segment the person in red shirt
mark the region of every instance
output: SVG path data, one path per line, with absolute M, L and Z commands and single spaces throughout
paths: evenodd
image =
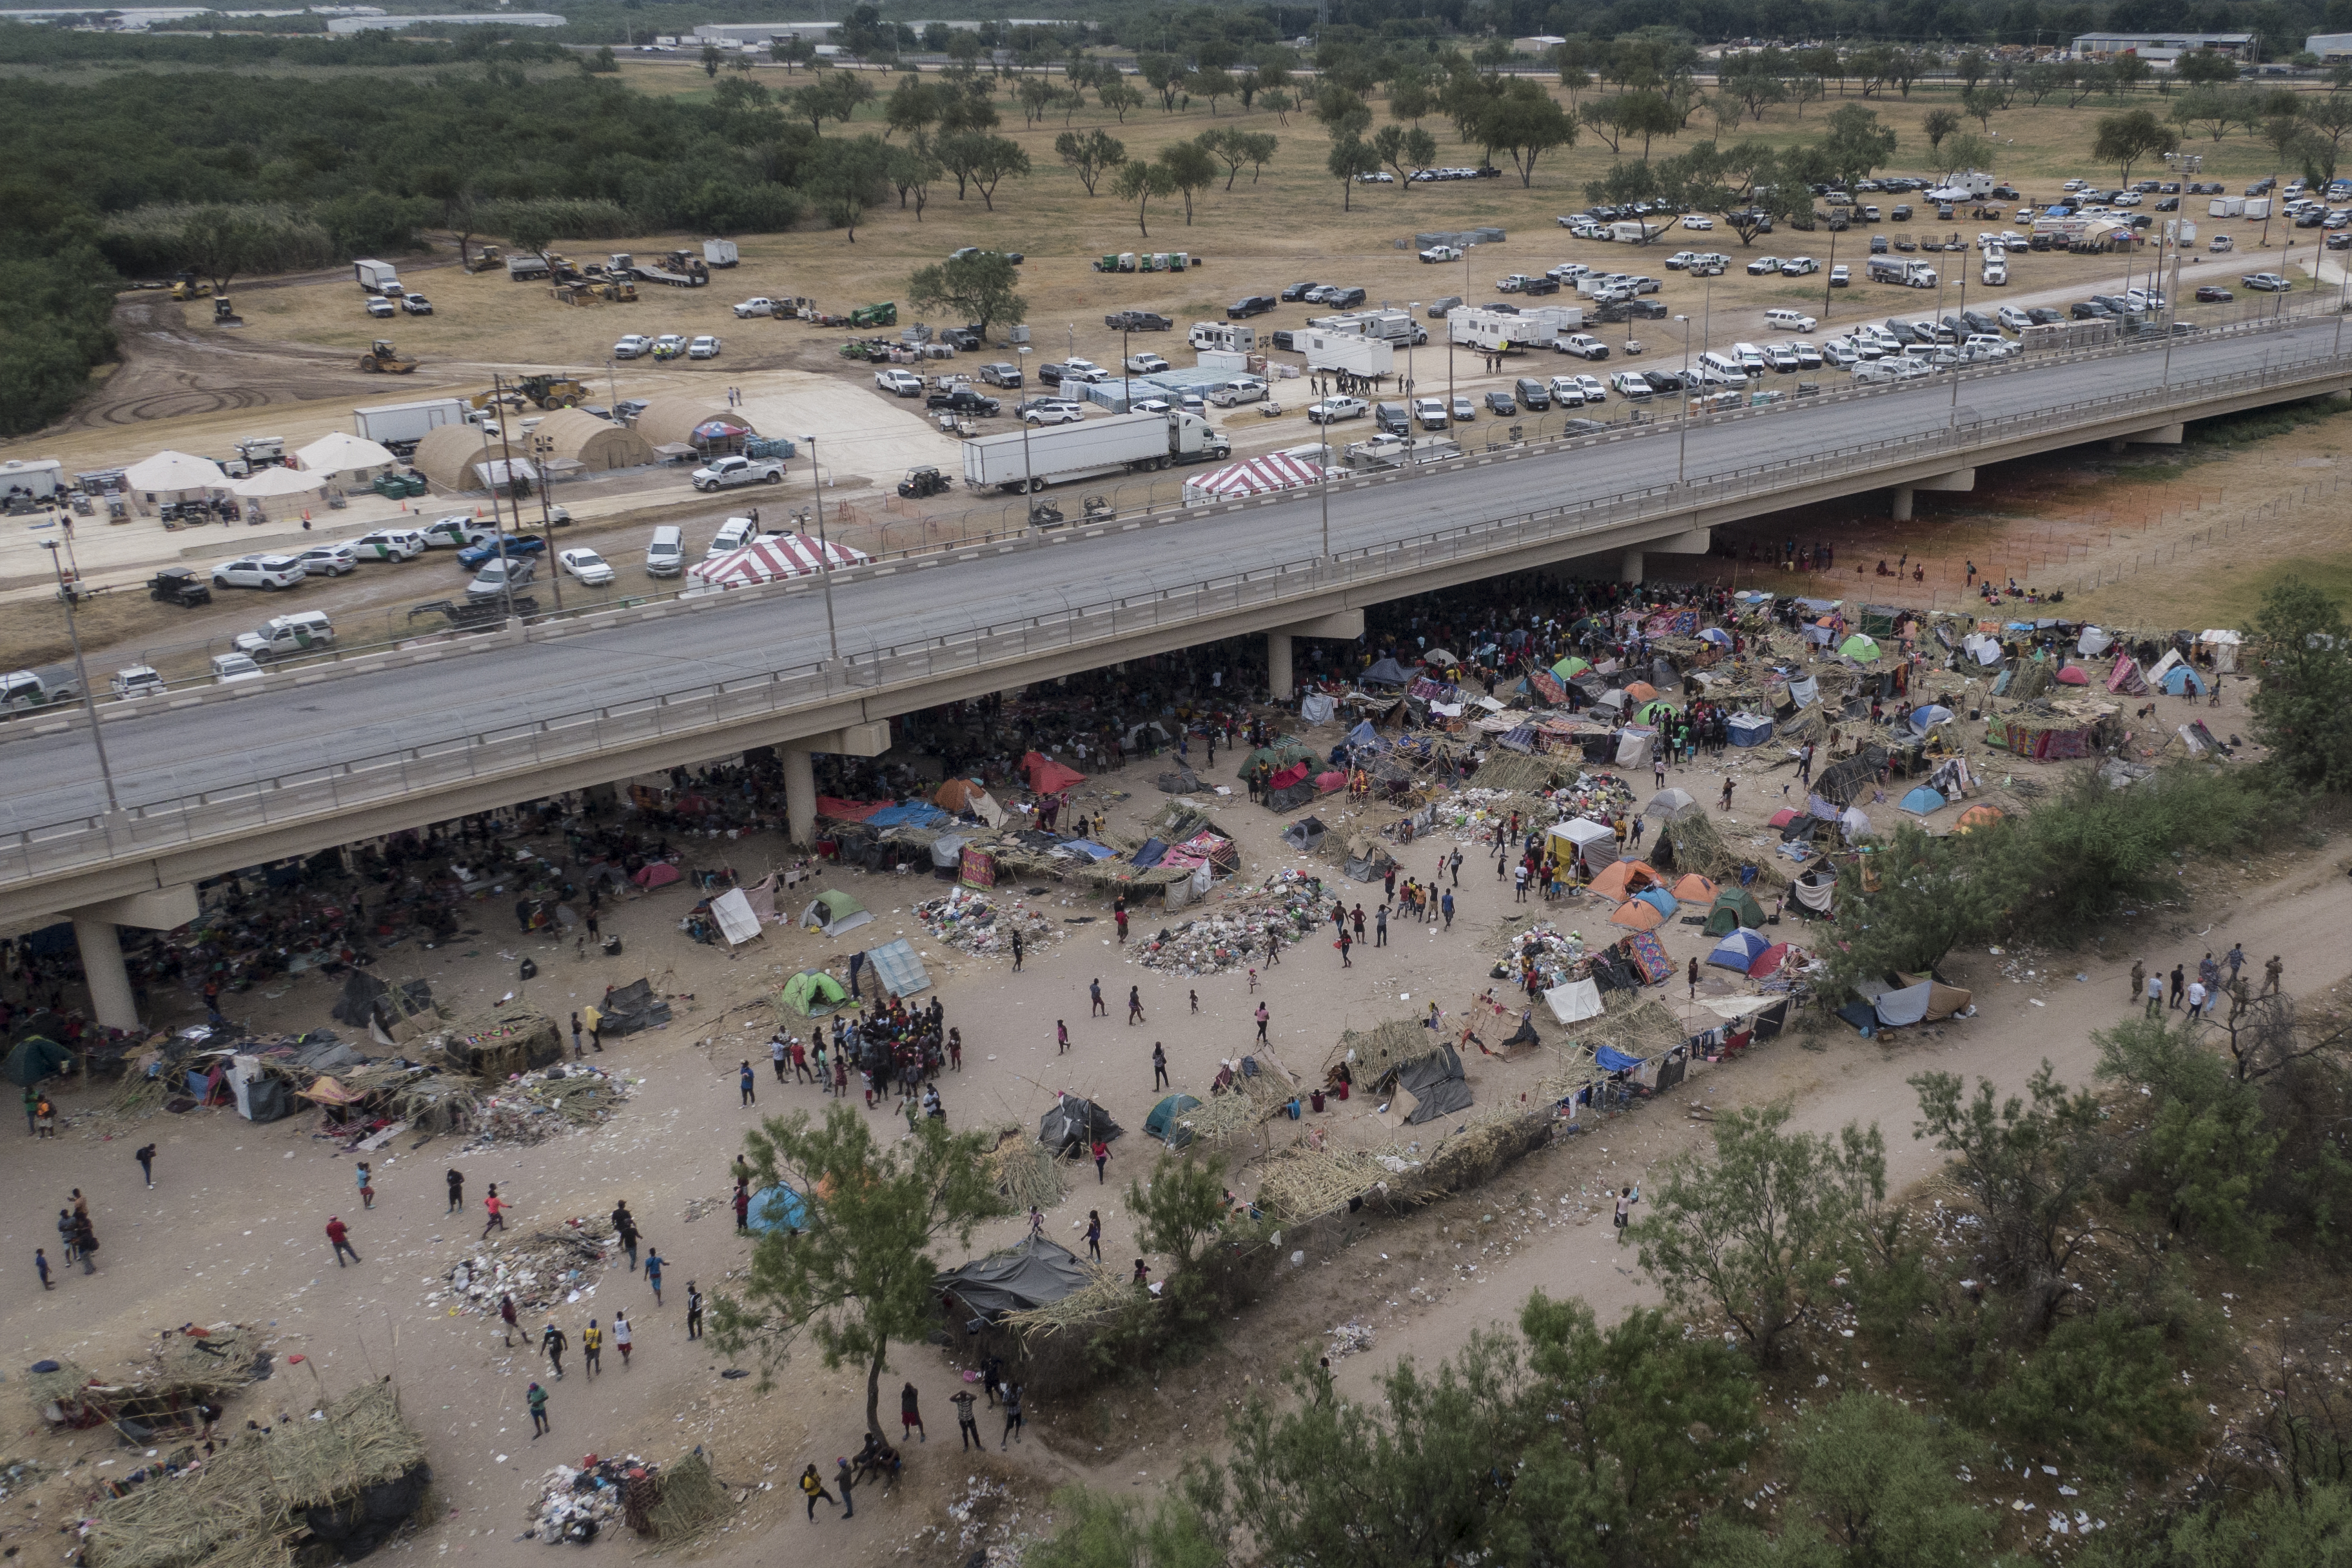
M 362 1259 L 348 1241 L 348 1229 L 339 1218 L 331 1216 L 324 1228 L 332 1245 L 338 1267 L 344 1267 L 343 1255 L 348 1252 L 352 1262 L 358 1262 Z
M 499 1197 L 496 1184 L 490 1184 L 484 1201 L 488 1216 L 483 1235 L 485 1241 L 493 1229 L 503 1230 L 505 1226 L 503 1210 L 506 1205 Z
M 1098 1184 L 1104 1184 L 1106 1181 L 1105 1171 L 1110 1153 L 1108 1143 L 1098 1136 L 1092 1142 L 1091 1155 L 1097 1168 Z

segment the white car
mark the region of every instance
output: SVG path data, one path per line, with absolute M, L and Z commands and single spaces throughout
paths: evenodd
M 1310 406 L 1306 413 L 1310 422 L 1323 424 L 1365 416 L 1369 411 L 1369 405 L 1364 400 L 1347 396 L 1338 396 L 1325 399 Z
M 1628 370 L 1617 373 L 1608 379 L 1610 387 L 1624 397 L 1638 401 L 1646 400 L 1654 395 L 1654 389 L 1641 372 Z
M 275 591 L 298 584 L 306 575 L 304 564 L 293 556 L 275 554 L 256 554 L 216 564 L 210 572 L 214 587 L 247 587 Z
M 529 558 L 516 559 L 499 558 L 487 562 L 468 584 L 466 592 L 470 600 L 480 602 L 499 598 L 510 590 L 521 588 L 531 581 L 535 574 L 535 563 Z
M 213 656 L 210 661 L 211 673 L 215 683 L 225 685 L 257 680 L 265 679 L 265 672 L 253 658 L 244 653 L 230 653 Z
M 1985 256 L 1981 269 L 1981 282 L 1988 286 L 2002 286 L 2007 284 L 2009 279 L 2007 259 L 2003 252 L 1997 248 Z
M 684 335 L 676 333 L 663 333 L 653 340 L 652 349 L 656 357 L 673 356 L 685 353 L 688 346 L 688 340 Z
M 1703 215 L 1692 215 L 1683 217 L 1682 226 L 1686 230 L 1702 232 L 1713 230 L 1715 224 L 1713 218 Z
M 687 350 L 688 358 L 698 360 L 714 359 L 719 355 L 721 349 L 721 340 L 716 335 L 706 334 L 694 337 Z
M 1362 173 L 1356 176 L 1358 183 L 1371 184 L 1387 184 L 1395 183 L 1395 176 L 1389 172 Z
M 398 562 L 411 559 L 425 551 L 427 545 L 421 532 L 408 529 L 384 529 L 364 535 L 352 542 L 351 548 L 359 558 Z
M 1573 379 L 1583 394 L 1584 401 L 1588 405 L 1604 403 L 1607 398 L 1607 388 L 1598 377 L 1590 374 L 1577 375 Z
M 1435 431 L 1446 429 L 1449 424 L 1446 405 L 1443 399 L 1433 397 L 1417 398 L 1412 405 L 1413 417 L 1427 430 Z
M 1766 255 L 1755 258 L 1748 262 L 1746 270 L 1749 276 L 1777 275 L 1781 269 L 1781 261 L 1776 257 Z
M 614 571 L 595 550 L 583 547 L 576 547 L 559 552 L 557 559 L 561 570 L 586 585 L 603 585 L 614 580 Z
M 341 576 L 356 569 L 361 558 L 353 546 L 348 543 L 333 542 L 312 546 L 296 557 L 309 575 Z
M 390 319 L 395 315 L 395 306 L 391 300 L 377 296 L 369 298 L 365 303 L 366 311 L 372 319 Z
M 1063 401 L 1039 401 L 1028 405 L 1022 416 L 1026 423 L 1038 426 L 1079 422 L 1085 418 L 1084 408 L 1077 404 Z
M 634 359 L 649 353 L 654 346 L 652 341 L 644 335 L 632 333 L 624 336 L 617 341 L 611 351 L 614 359 Z
M 1158 353 L 1146 352 L 1129 356 L 1124 363 L 1126 370 L 1132 374 L 1156 374 L 1172 368 L 1169 362 Z
M 1782 259 L 1780 269 L 1782 276 L 1801 276 L 1817 273 L 1820 269 L 1820 264 L 1813 258 L 1807 256 Z
M 732 308 L 732 312 L 737 319 L 748 319 L 772 315 L 773 301 L 767 297 L 759 296 L 736 303 Z

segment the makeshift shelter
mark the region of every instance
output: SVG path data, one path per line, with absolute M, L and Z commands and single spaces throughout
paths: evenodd
M 1750 965 L 1772 945 L 1756 931 L 1741 928 L 1728 932 L 1709 953 L 1706 962 L 1710 965 L 1727 968 L 1746 973 Z
M 1899 1026 L 1938 1021 L 1968 1008 L 1973 1000 L 1970 992 L 1941 984 L 1927 977 L 1904 976 L 1907 984 L 1899 988 L 1888 988 L 1866 998 L 1874 1022 L 1882 1026 Z
M 1171 1094 L 1162 1098 L 1153 1108 L 1146 1121 L 1146 1133 L 1172 1148 L 1184 1148 L 1192 1140 L 1192 1132 L 1181 1121 L 1186 1111 L 1199 1108 L 1202 1102 L 1188 1094 Z
M 1328 830 L 1318 818 L 1310 815 L 1289 825 L 1282 835 L 1283 841 L 1293 848 L 1310 853 L 1319 848 L 1326 840 Z
M 1644 816 L 1659 820 L 1674 821 L 1704 808 L 1688 792 L 1678 788 L 1667 788 L 1654 795 L 1643 810 Z
M 1278 452 L 1237 462 L 1187 480 L 1182 489 L 1182 504 L 1237 500 L 1257 495 L 1309 486 L 1321 482 L 1325 475 L 1320 466 Z
M 1706 933 L 1711 936 L 1722 936 L 1739 927 L 1759 928 L 1764 924 L 1765 916 L 1759 903 L 1744 888 L 1731 887 L 1719 892 L 1709 911 L 1705 927 Z
M 992 826 L 1002 817 L 1001 810 L 984 787 L 975 779 L 953 777 L 944 781 L 933 794 L 932 803 L 944 810 L 960 815 L 970 814 Z
M 911 944 L 902 937 L 870 950 L 866 953 L 867 963 L 886 993 L 902 997 L 912 995 L 929 988 L 930 984 L 927 970 Z
M 806 1205 L 801 1194 L 787 1184 L 778 1184 L 761 1189 L 751 1196 L 746 1217 L 746 1226 L 756 1234 L 767 1234 L 782 1231 L 797 1234 L 805 1227 Z
M 2119 652 L 2108 676 L 2106 686 L 2110 693 L 2126 695 L 2140 695 L 2147 692 L 2147 683 L 2138 663 L 2128 654 Z
M 780 1002 L 803 1017 L 817 1016 L 830 1012 L 845 1004 L 848 1000 L 845 989 L 831 973 L 819 970 L 803 971 L 790 978 L 779 993 Z
M 872 921 L 873 917 L 864 905 L 853 897 L 838 889 L 827 889 L 822 892 L 804 909 L 800 923 L 803 928 L 819 930 L 828 936 L 837 936 Z
M 1599 987 L 1591 978 L 1570 981 L 1544 992 L 1544 998 L 1556 1020 L 1564 1025 L 1571 1025 L 1602 1014 L 1604 1009 Z
M 409 459 L 409 465 L 438 488 L 450 491 L 479 490 L 486 488 L 474 465 L 499 456 L 499 450 L 490 447 L 482 426 L 465 423 L 454 423 L 435 426 L 421 437 Z
M 1082 1154 L 1097 1138 L 1107 1142 L 1116 1139 L 1123 1131 L 1105 1110 L 1091 1100 L 1065 1094 L 1040 1119 L 1039 1142 L 1061 1155 Z
M 706 456 L 730 455 L 740 448 L 744 440 L 758 434 L 739 410 L 730 410 L 690 395 L 672 394 L 651 398 L 634 421 L 634 432 L 653 447 L 687 446 Z
M 1402 687 L 1410 683 L 1414 677 L 1392 658 L 1383 657 L 1366 669 L 1359 679 L 1359 683 L 1365 686 L 1379 685 Z
M 1008 1249 L 972 1261 L 936 1277 L 934 1287 L 942 1296 L 953 1298 L 973 1321 L 993 1323 L 1009 1314 L 1034 1310 L 1059 1301 L 1088 1287 L 1097 1276 L 1068 1249 L 1041 1237 L 1032 1236 Z
M 1775 724 L 1771 719 L 1754 713 L 1741 712 L 1731 715 L 1727 721 L 1728 743 L 1734 747 L 1751 748 L 1762 745 L 1771 739 L 1775 731 Z
M 1024 754 L 1020 766 L 1032 792 L 1042 795 L 1061 792 L 1086 782 L 1086 776 L 1034 751 Z
M 10 1080 L 24 1088 L 30 1088 L 51 1075 L 69 1071 L 74 1062 L 74 1056 L 62 1046 L 44 1037 L 31 1036 L 19 1041 L 8 1053 L 3 1069 Z
M 1832 913 L 1836 874 L 1824 866 L 1817 866 L 1808 870 L 1790 885 L 1790 895 L 1801 910 L 1825 917 Z
M 648 862 L 633 874 L 631 879 L 637 887 L 648 890 L 682 880 L 682 874 L 676 866 L 668 862 L 656 860 Z
M 498 1080 L 561 1061 L 565 1052 L 561 1030 L 553 1018 L 529 1008 L 512 1008 L 462 1022 L 442 1039 L 440 1050 L 451 1066 L 477 1077 Z M 314 1085 L 313 1098 L 321 1098 Z
M 1578 860 L 1590 868 L 1615 863 L 1617 849 L 1616 835 L 1611 827 L 1583 818 L 1570 818 L 1551 826 L 1547 834 L 1549 847 L 1564 861 Z
M 650 465 L 654 461 L 653 442 L 641 430 L 615 423 L 577 407 L 565 407 L 549 413 L 530 433 L 534 453 L 545 459 L 569 459 L 593 472 Z
M 1436 1049 L 1397 1067 L 1390 1081 L 1372 1084 L 1373 1091 L 1391 1094 L 1387 1107 L 1378 1113 L 1379 1119 L 1391 1125 L 1416 1125 L 1439 1116 L 1452 1114 L 1470 1108 L 1473 1102 L 1460 1058 L 1450 1045 L 1440 1045 Z
M 611 992 L 600 1005 L 584 1010 L 592 1028 L 603 1035 L 623 1036 L 647 1028 L 667 1025 L 670 1020 L 669 1003 L 655 994 L 647 979 L 643 978 Z
M 1930 994 L 1922 1021 L 1932 1023 L 1967 1011 L 1972 1005 L 1972 993 L 1967 989 L 1948 984 L 1929 975 L 1902 974 L 1901 978 L 1913 987 L 1925 984 Z
M 2082 629 L 2075 645 L 2077 657 L 2089 658 L 2099 656 L 2114 644 L 2115 638 L 2108 633 L 2097 626 L 2086 626 Z
M 742 889 L 730 889 L 710 902 L 710 910 L 722 935 L 730 948 L 761 935 L 761 922 Z
M 2225 629 L 2210 629 L 2200 632 L 2198 642 L 2210 651 L 2211 668 L 2216 674 L 2232 673 L 2237 670 L 2242 639 L 2240 632 Z
M 1912 815 L 1925 816 L 1948 805 L 1948 801 L 1940 792 L 1929 785 L 1923 784 L 1913 789 L 1905 795 L 1899 804 L 1899 809 Z

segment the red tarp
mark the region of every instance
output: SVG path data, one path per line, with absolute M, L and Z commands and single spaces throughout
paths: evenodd
M 648 889 L 664 886 L 681 879 L 682 875 L 675 866 L 666 862 L 655 861 L 643 866 L 631 879 L 641 888 Z
M 1086 776 L 1034 751 L 1024 753 L 1021 765 L 1032 791 L 1038 794 L 1055 793 L 1086 782 Z
M 1307 779 L 1309 772 L 1309 764 L 1305 762 L 1298 762 L 1272 774 L 1266 782 L 1269 789 L 1275 791 L 1286 789 Z
M 818 815 L 824 818 L 861 823 L 893 803 L 887 801 L 862 802 L 820 795 L 816 804 Z

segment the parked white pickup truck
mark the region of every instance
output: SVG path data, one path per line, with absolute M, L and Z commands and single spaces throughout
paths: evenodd
M 753 483 L 780 483 L 784 476 L 784 464 L 780 460 L 731 456 L 719 458 L 707 467 L 696 469 L 691 477 L 695 489 L 706 493 Z

